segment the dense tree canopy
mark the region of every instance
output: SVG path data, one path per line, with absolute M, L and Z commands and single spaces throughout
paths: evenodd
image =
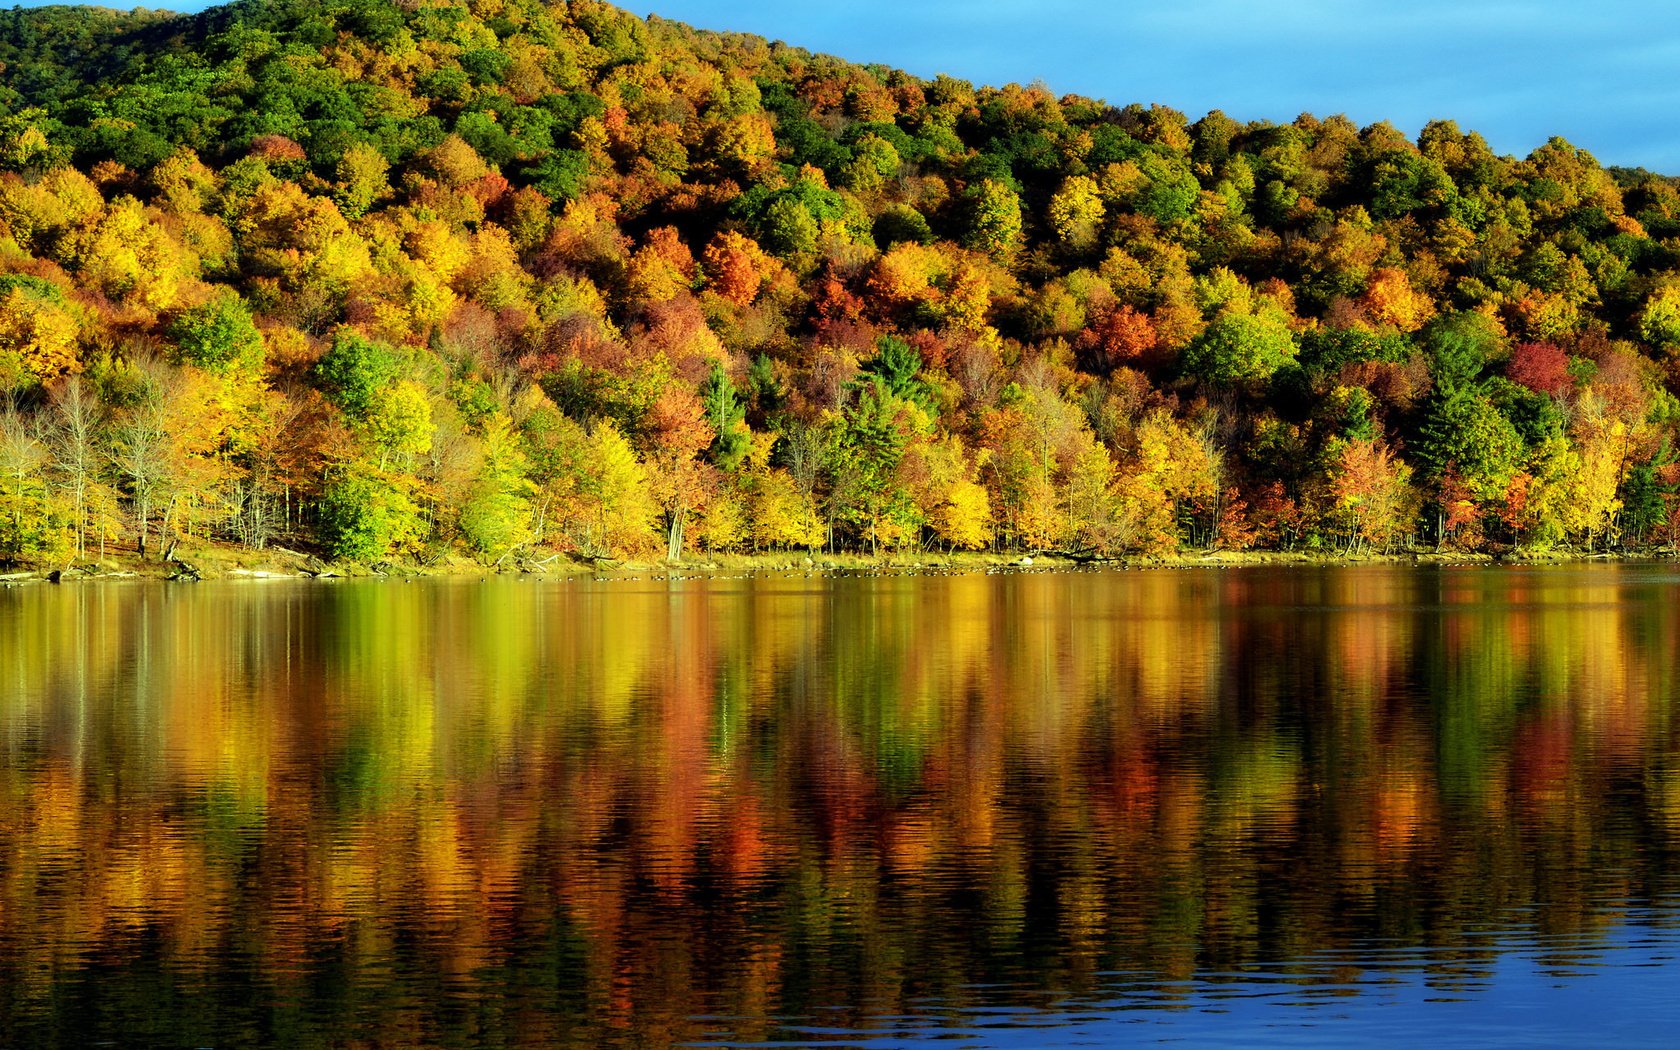
M 182 539 L 288 543 L 363 562 L 460 550 L 494 565 L 538 546 L 589 556 L 777 549 L 1054 549 L 1105 554 L 1254 544 L 1354 552 L 1424 544 L 1489 547 L 1671 542 L 1680 508 L 1671 456 L 1680 400 L 1680 185 L 1645 171 L 1610 170 L 1556 138 L 1525 159 L 1495 156 L 1479 136 L 1440 121 L 1411 141 L 1391 127 L 1304 115 L 1286 126 L 1104 103 L 1032 87 L 974 88 L 632 15 L 593 0 L 247 0 L 192 16 L 70 8 L 0 11 L 0 561 L 46 564 Z

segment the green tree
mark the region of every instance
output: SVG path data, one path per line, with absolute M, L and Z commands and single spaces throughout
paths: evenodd
M 1469 388 L 1459 387 L 1434 399 L 1419 434 L 1417 455 L 1432 477 L 1439 478 L 1454 469 L 1479 500 L 1488 501 L 1500 497 L 1521 464 L 1524 448 L 1521 437 L 1514 426 L 1487 397 Z
M 1625 534 L 1637 544 L 1644 544 L 1667 519 L 1667 501 L 1672 494 L 1663 482 L 1656 462 L 1652 461 L 1631 466 L 1623 480 L 1619 496 L 1621 501 L 1620 524 Z
M 345 150 L 336 164 L 333 195 L 343 213 L 350 218 L 359 218 L 376 203 L 390 196 L 391 192 L 388 175 L 391 164 L 378 150 L 367 144 L 356 144 Z
M 463 535 L 472 551 L 485 563 L 498 563 L 531 540 L 529 495 L 535 490 L 527 475 L 528 464 L 512 421 L 504 414 L 498 412 L 485 421 L 481 464 L 477 477 L 461 510 L 459 524 Z
M 1183 351 L 1182 366 L 1186 373 L 1218 385 L 1265 382 L 1281 367 L 1296 359 L 1295 339 L 1287 326 L 1278 319 L 1253 314 L 1227 313 L 1217 318 Z
M 965 224 L 963 244 L 999 259 L 1009 258 L 1019 246 L 1022 233 L 1022 219 L 1020 199 L 1017 192 L 1001 181 L 988 178 L 972 184 L 963 194 Z
M 378 450 L 380 468 L 384 469 L 392 457 L 396 457 L 406 469 L 412 462 L 413 457 L 429 452 L 432 446 L 434 431 L 431 402 L 423 386 L 412 380 L 401 380 L 375 391 L 365 423 L 367 434 Z
M 340 469 L 326 487 L 318 508 L 322 538 L 333 559 L 372 564 L 396 554 L 417 549 L 426 531 L 420 508 L 415 501 L 412 480 L 385 472 L 366 462 L 355 462 Z
M 1432 322 L 1424 331 L 1424 340 L 1432 377 L 1437 390 L 1449 395 L 1475 382 L 1491 361 L 1504 356 L 1504 338 L 1495 321 L 1485 315 L 1471 312 L 1462 312 L 1441 317 Z
M 264 361 L 264 341 L 244 301 L 236 293 L 228 292 L 216 297 L 204 305 L 186 310 L 169 326 L 168 335 L 176 343 L 180 359 L 216 375 L 253 374 L 261 371 Z
M 720 364 L 713 362 L 711 369 L 699 392 L 707 421 L 716 433 L 708 451 L 714 462 L 723 469 L 731 471 L 738 469 L 750 446 L 751 436 L 744 422 L 745 406 L 741 404 L 734 385 Z
M 328 352 L 317 365 L 315 375 L 327 396 L 352 420 L 358 422 L 365 420 L 373 409 L 377 393 L 396 379 L 400 372 L 401 363 L 394 351 L 382 344 L 376 343 L 350 332 L 341 332 L 335 338 Z

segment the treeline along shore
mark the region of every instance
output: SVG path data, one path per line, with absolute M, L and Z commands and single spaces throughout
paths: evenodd
M 748 36 L 706 32 L 584 0 L 249 0 L 191 16 L 64 7 L 0 12 L 0 565 L 8 575 L 105 572 L 335 572 L 669 564 L 766 565 L 1252 557 L 1549 557 L 1669 549 L 1679 528 L 1680 186 L 1669 176 L 1605 166 L 1558 138 L 1517 160 L 1443 120 L 1416 137 L 1335 117 L 1252 123 L 1056 94 L 1045 86 L 986 88 L 822 56 Z

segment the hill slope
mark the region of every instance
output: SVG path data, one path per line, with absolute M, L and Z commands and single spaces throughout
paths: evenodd
M 187 17 L 65 8 L 0 13 L 0 380 L 15 408 L 0 421 L 0 561 L 60 563 L 114 543 L 152 552 L 176 537 L 309 543 L 356 561 L 463 548 L 491 563 L 538 544 L 585 554 L 821 546 L 1055 549 L 1111 553 L 1203 545 L 1365 550 L 1422 543 L 1490 547 L 1668 541 L 1676 508 L 1674 352 L 1680 345 L 1680 194 L 1669 178 L 1609 169 L 1559 139 L 1517 161 L 1448 123 L 1431 124 L 1414 144 L 1386 124 L 1360 129 L 1341 118 L 1243 126 L 1223 117 L 934 80 L 631 15 L 598 3 L 259 0 Z

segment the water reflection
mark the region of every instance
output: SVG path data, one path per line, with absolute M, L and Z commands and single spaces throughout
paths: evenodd
M 1233 1003 L 1272 1003 L 1267 1025 L 1375 1032 L 1413 1010 L 1383 1004 L 1458 998 L 1490 1003 L 1527 980 L 1637 988 L 1634 972 L 1674 979 L 1680 745 L 1673 720 L 1680 578 L 1656 567 L 1604 565 L 1581 569 L 1222 570 L 650 582 L 337 583 L 31 588 L 0 592 L 0 1045 L 341 1045 L 604 1045 L 909 1040 L 931 1028 L 1001 1046 L 1009 1031 L 1079 1033 L 1190 1014 L 1198 1043 L 1244 1032 Z M 1628 1021 L 1652 1037 L 1679 1019 L 1648 1007 Z

